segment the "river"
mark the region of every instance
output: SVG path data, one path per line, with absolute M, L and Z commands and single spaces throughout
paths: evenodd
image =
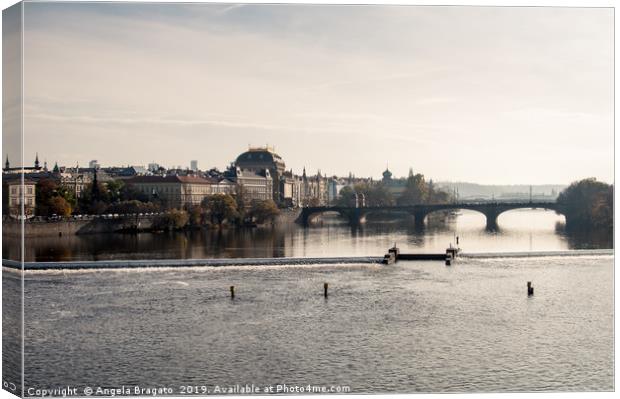
M 251 266 L 108 270 L 32 271 L 25 274 L 25 395 L 32 396 L 41 388 L 76 387 L 80 393 L 96 387 L 126 389 L 125 394 L 135 394 L 135 388 L 165 388 L 178 395 L 190 388 L 200 393 L 250 384 L 260 387 L 335 387 L 355 393 L 406 392 L 613 391 L 613 322 L 614 316 L 613 255 L 530 257 L 518 256 L 502 257 L 501 252 L 564 251 L 579 248 L 610 248 L 602 240 L 570 237 L 561 228 L 561 216 L 537 211 L 516 211 L 500 216 L 498 233 L 484 231 L 484 218 L 467 211 L 445 223 L 430 221 L 425 231 L 416 231 L 405 220 L 369 224 L 354 230 L 330 217 L 311 228 L 263 229 L 185 234 L 59 238 L 33 244 L 38 248 L 28 255 L 37 260 L 189 257 L 378 255 L 395 242 L 404 250 L 423 251 L 443 250 L 459 234 L 461 246 L 469 253 L 498 252 L 497 257 L 466 257 L 448 267 L 441 262 L 399 262 L 393 265 Z M 18 271 L 3 269 L 4 318 L 3 331 L 4 380 L 19 383 L 17 369 L 20 326 L 18 322 L 20 282 Z M 533 281 L 535 295 L 527 297 L 526 281 Z M 322 297 L 324 282 L 329 283 L 329 298 Z M 237 288 L 234 301 L 228 296 L 231 284 Z
M 438 217 L 429 219 L 424 230 L 416 229 L 412 220 L 407 218 L 370 221 L 357 228 L 352 228 L 341 219 L 334 216 L 327 216 L 307 228 L 292 224 L 273 228 L 235 229 L 168 233 L 114 234 L 28 238 L 26 244 L 25 261 L 66 261 L 77 260 L 203 258 L 262 257 L 381 256 L 395 243 L 404 251 L 419 252 L 441 252 L 459 236 L 459 246 L 467 252 L 501 252 L 612 248 L 612 234 L 570 234 L 563 229 L 564 217 L 550 211 L 521 209 L 502 213 L 498 219 L 499 230 L 495 231 L 486 231 L 485 216 L 477 212 L 464 210 L 446 220 Z M 17 238 L 3 238 L 3 258 L 16 259 L 20 242 Z

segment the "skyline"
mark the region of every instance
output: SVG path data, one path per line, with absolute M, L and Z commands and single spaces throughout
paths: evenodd
M 410 167 L 434 180 L 465 181 L 483 184 L 566 184 L 587 176 L 613 183 L 613 13 L 611 9 L 473 7 L 151 4 L 59 4 L 31 3 L 25 4 L 24 123 L 26 149 L 45 148 L 47 162 L 68 166 L 96 159 L 104 165 L 145 165 L 153 161 L 167 166 L 188 164 L 194 158 L 205 169 L 225 166 L 250 145 L 272 145 L 293 171 L 321 171 L 328 174 L 380 177 L 387 163 L 395 176 L 406 176 Z
M 437 183 L 448 184 L 469 184 L 485 186 L 566 186 L 574 182 L 567 183 L 545 182 L 533 184 L 525 183 L 504 183 L 500 182 L 492 183 L 479 183 L 474 181 L 438 180 L 430 176 L 425 175 L 423 171 L 415 170 L 411 166 L 405 173 L 394 172 L 387 164 L 378 176 L 372 175 L 357 175 L 354 170 L 350 171 L 352 177 L 360 179 L 370 179 L 375 181 L 379 181 L 383 178 L 382 174 L 387 168 L 392 174 L 392 178 L 396 180 L 407 178 L 410 170 L 415 174 L 420 173 L 424 176 L 427 181 L 431 180 Z M 80 168 L 90 168 L 90 161 L 96 161 L 99 169 L 113 168 L 134 167 L 143 167 L 148 170 L 149 164 L 155 164 L 168 170 L 192 170 L 191 165 L 192 160 L 187 161 L 187 164 L 173 165 L 165 165 L 154 160 L 144 164 L 129 163 L 104 165 L 97 159 L 92 159 L 84 163 L 77 163 L 73 165 L 68 165 L 58 164 L 59 168 L 64 168 L 71 169 L 77 166 Z M 32 167 L 37 156 L 39 160 L 40 167 L 43 168 L 46 162 L 48 170 L 52 170 L 55 166 L 55 162 L 51 162 L 36 151 L 32 162 L 26 162 L 25 168 Z M 318 173 L 325 177 L 336 177 L 340 179 L 346 179 L 350 174 L 338 175 L 324 171 L 319 168 L 318 170 L 306 170 L 307 176 L 314 176 Z M 206 172 L 213 169 L 223 172 L 235 161 L 230 161 L 226 166 L 214 165 L 203 166 L 198 161 L 197 170 L 201 172 Z M 303 170 L 299 171 L 292 169 L 294 175 L 302 176 Z M 7 153 L 1 165 L 5 165 Z M 249 147 L 245 150 L 260 148 L 259 147 Z M 292 170 L 287 164 L 285 170 Z M 9 158 L 10 168 L 14 167 Z M 277 152 L 271 145 L 267 147 Z M 614 182 L 602 182 L 610 184 L 614 184 Z

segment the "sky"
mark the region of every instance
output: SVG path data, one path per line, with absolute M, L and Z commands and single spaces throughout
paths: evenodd
M 103 165 L 145 165 L 150 162 L 185 167 L 195 158 L 201 169 L 224 168 L 249 146 L 273 145 L 290 169 L 299 174 L 304 167 L 311 173 L 380 177 L 387 165 L 395 176 L 405 176 L 410 168 L 437 181 L 466 181 L 484 184 L 564 184 L 589 176 L 608 182 L 613 182 L 613 9 L 606 8 L 376 6 L 93 3 L 26 3 L 24 9 L 24 126 L 25 164 L 31 164 L 36 151 L 50 165 L 85 165 L 93 158 Z M 19 125 L 4 121 L 4 131 L 18 131 Z M 17 34 L 4 27 L 5 43 Z

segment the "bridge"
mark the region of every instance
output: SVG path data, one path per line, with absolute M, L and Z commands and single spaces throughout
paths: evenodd
M 486 227 L 490 230 L 497 230 L 497 217 L 504 212 L 516 209 L 539 209 L 552 210 L 566 217 L 565 205 L 555 202 L 463 202 L 461 203 L 433 204 L 425 204 L 405 206 L 380 206 L 358 207 L 329 206 L 317 207 L 309 207 L 303 208 L 297 221 L 304 226 L 308 226 L 313 218 L 325 212 L 336 212 L 349 221 L 350 224 L 357 225 L 364 221 L 367 215 L 371 213 L 408 213 L 413 215 L 415 225 L 422 228 L 427 215 L 436 211 L 470 210 L 482 213 L 486 218 Z

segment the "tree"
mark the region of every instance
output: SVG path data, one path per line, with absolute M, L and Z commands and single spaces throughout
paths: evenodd
M 256 223 L 261 224 L 268 222 L 273 222 L 279 213 L 279 209 L 273 200 L 254 200 L 251 205 L 249 213 L 249 217 L 253 219 Z
M 336 205 L 344 207 L 355 207 L 355 194 L 354 189 L 350 186 L 345 186 L 340 190 L 339 195 L 336 201 Z
M 79 197 L 78 205 L 81 212 L 92 214 L 101 214 L 105 212 L 110 202 L 110 196 L 106 185 L 99 182 L 96 178 L 96 174 L 92 182 L 85 187 L 80 198 Z
M 35 191 L 36 215 L 45 216 L 57 215 L 66 216 L 70 215 L 77 205 L 77 201 L 73 192 L 67 188 L 59 185 L 57 181 L 53 179 L 41 179 L 38 183 Z
M 366 192 L 366 197 L 367 206 L 394 206 L 395 202 L 392 194 L 383 182 L 372 184 Z
M 393 206 L 395 201 L 392 194 L 384 183 L 380 182 L 373 183 L 358 183 L 353 186 L 346 186 L 341 189 L 339 197 L 336 202 L 338 206 L 355 207 L 356 203 L 355 195 L 359 196 L 356 204 L 360 207 L 364 206 Z
M 197 205 L 188 207 L 187 211 L 189 215 L 189 224 L 194 227 L 201 226 L 205 224 L 205 210 L 201 207 L 203 206 L 195 206 Z
M 187 212 L 183 210 L 173 209 L 165 214 L 156 218 L 153 222 L 153 228 L 161 230 L 169 230 L 180 229 L 184 228 L 187 224 L 189 220 L 189 216 Z
M 189 220 L 189 216 L 186 211 L 182 210 L 173 209 L 167 214 L 170 226 L 176 229 L 180 229 L 186 226 Z
M 129 201 L 136 200 L 142 202 L 149 202 L 149 197 L 147 194 L 143 193 L 137 189 L 134 185 L 128 184 L 123 184 L 120 190 L 119 196 L 121 201 Z
M 398 200 L 399 205 L 414 205 L 426 203 L 428 198 L 428 193 L 429 191 L 423 175 L 418 173 L 414 175 L 412 170 L 410 169 L 406 182 L 404 191 Z
M 605 183 L 599 182 L 594 178 L 589 178 L 574 182 L 559 194 L 557 202 L 565 206 L 566 227 L 570 229 L 579 228 L 602 228 L 613 229 L 613 185 L 609 185 Z
M 55 196 L 50 199 L 48 204 L 49 208 L 49 213 L 61 216 L 68 216 L 71 214 L 72 210 L 71 206 L 67 200 L 60 196 Z
M 244 187 L 240 184 L 237 184 L 235 188 L 235 196 L 236 208 L 241 215 L 244 211 L 246 202 L 246 191 Z
M 122 200 L 122 192 L 125 185 L 123 181 L 119 180 L 110 180 L 105 185 L 107 193 L 107 198 L 110 203 L 118 202 Z
M 227 194 L 217 194 L 209 196 L 203 200 L 202 206 L 204 207 L 207 215 L 210 218 L 211 224 L 217 224 L 221 227 L 225 220 L 231 221 L 239 217 L 239 213 L 237 208 L 237 204 L 234 198 Z

